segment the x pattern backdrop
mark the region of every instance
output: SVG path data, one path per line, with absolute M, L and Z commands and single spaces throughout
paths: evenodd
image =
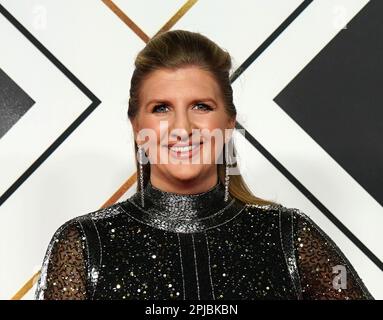
M 105 0 L 61 1 L 0 0 L 0 218 L 0 299 L 32 299 L 40 265 L 48 243 L 55 230 L 68 219 L 126 199 L 136 190 L 133 138 L 126 114 L 134 57 L 147 41 L 158 32 L 174 29 L 184 29 L 201 32 L 230 52 L 233 58 L 235 71 L 231 79 L 235 96 L 239 134 L 235 136 L 241 171 L 254 192 L 259 196 L 278 201 L 286 206 L 300 208 L 333 238 L 355 267 L 374 296 L 383 299 L 383 234 L 380 229 L 383 225 L 383 150 L 381 141 L 383 134 L 381 82 L 383 71 L 383 2 L 378 0 L 317 0 L 313 1 L 283 0 L 195 1 Z

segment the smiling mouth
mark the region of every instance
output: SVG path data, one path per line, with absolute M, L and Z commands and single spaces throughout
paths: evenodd
M 186 159 L 191 158 L 197 154 L 198 153 L 203 142 L 199 143 L 186 146 L 167 146 L 168 149 L 171 156 L 178 159 Z
M 168 149 L 171 151 L 178 153 L 186 153 L 190 151 L 192 151 L 197 148 L 203 143 L 201 142 L 202 143 L 193 144 L 186 146 L 178 146 L 172 145 L 174 146 L 168 146 Z

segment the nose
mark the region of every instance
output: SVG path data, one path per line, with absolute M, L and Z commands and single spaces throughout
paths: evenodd
M 193 125 L 188 115 L 186 108 L 182 108 L 182 110 L 177 109 L 179 110 L 176 111 L 174 116 L 169 125 L 170 135 L 169 140 L 172 141 L 176 141 L 180 139 L 180 141 L 184 142 L 188 141 L 189 137 L 190 135 L 191 137 Z

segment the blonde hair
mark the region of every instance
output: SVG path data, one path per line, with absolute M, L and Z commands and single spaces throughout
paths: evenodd
M 135 61 L 135 69 L 132 76 L 131 81 L 128 116 L 132 122 L 135 118 L 139 109 L 139 90 L 146 77 L 152 72 L 159 69 L 176 69 L 188 66 L 196 66 L 211 73 L 220 87 L 225 107 L 225 111 L 230 118 L 234 117 L 237 113 L 235 105 L 233 103 L 233 94 L 229 75 L 232 65 L 230 54 L 221 48 L 215 43 L 200 33 L 183 30 L 170 30 L 172 31 L 163 32 L 150 39 L 146 46 L 137 54 Z M 241 174 L 230 175 L 229 193 L 233 197 L 244 203 L 263 205 L 275 205 L 275 202 L 257 197 L 251 191 L 245 182 Z M 226 157 L 223 157 L 223 163 L 217 163 L 217 173 L 220 180 L 224 185 L 225 179 L 225 173 Z M 144 188 L 150 178 L 150 162 L 143 165 L 143 174 Z M 138 171 L 139 165 L 137 157 L 138 147 L 136 141 L 134 146 L 136 161 L 136 166 Z M 137 182 L 137 192 L 140 191 L 140 184 Z M 236 151 L 233 144 L 233 156 L 235 157 Z M 235 161 L 228 159 L 230 164 Z

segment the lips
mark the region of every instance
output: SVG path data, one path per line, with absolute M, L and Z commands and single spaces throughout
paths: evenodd
M 169 149 L 169 150 L 177 152 L 188 152 L 195 149 L 199 147 L 200 144 L 196 144 L 192 145 L 186 146 L 181 147 L 173 146 L 170 148 Z
M 192 144 L 186 144 L 188 145 L 183 144 L 183 147 L 179 147 L 179 145 L 174 144 L 173 146 L 169 147 L 168 148 L 170 155 L 175 158 L 180 159 L 185 159 L 190 158 L 197 154 L 199 152 L 200 148 L 200 146 L 204 143 L 200 142 L 202 143 Z
M 168 144 L 168 147 L 169 149 L 173 147 L 190 147 L 190 146 L 202 144 L 202 142 L 197 142 L 199 143 L 192 143 L 186 144 L 174 143 Z
M 168 149 L 180 152 L 188 151 L 189 150 L 193 150 L 194 148 L 199 146 L 203 142 L 200 142 L 196 143 L 176 143 L 170 144 L 168 145 Z

